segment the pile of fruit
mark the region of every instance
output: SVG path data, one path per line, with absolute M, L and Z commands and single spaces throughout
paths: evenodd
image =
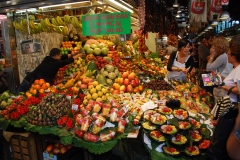
M 6 107 L 10 105 L 12 102 L 11 96 L 9 92 L 6 91 L 4 92 L 0 95 L 0 103 L 1 101 L 0 105 L 0 109 L 2 110 L 6 109 Z
M 110 64 L 108 64 L 104 66 L 100 71 L 96 78 L 97 78 L 97 79 L 101 84 L 105 83 L 110 86 L 114 83 L 115 79 L 120 75 L 120 73 L 117 68 Z
M 29 124 L 30 123 L 34 125 L 45 126 L 47 126 L 56 125 L 59 118 L 63 116 L 68 112 L 71 107 L 71 103 L 69 99 L 65 96 L 67 95 L 53 94 L 48 94 L 48 95 L 44 97 L 38 105 L 33 105 L 31 106 L 26 118 Z
M 87 41 L 83 47 L 86 53 L 88 54 L 92 54 L 96 55 L 96 56 L 101 54 L 106 56 L 107 55 L 109 50 L 107 45 L 104 43 L 100 43 L 96 40 L 92 39 L 91 39 L 87 40 Z
M 29 91 L 26 92 L 26 96 L 28 97 L 35 96 L 40 93 L 44 93 L 46 89 L 47 90 L 52 90 L 50 89 L 50 85 L 49 83 L 44 81 L 44 79 L 36 79 L 29 90 Z
M 48 144 L 45 150 L 45 152 L 49 153 L 47 154 L 52 154 L 56 155 L 60 154 L 64 154 L 73 147 L 70 145 L 65 145 L 60 143 L 56 143 L 54 144 Z

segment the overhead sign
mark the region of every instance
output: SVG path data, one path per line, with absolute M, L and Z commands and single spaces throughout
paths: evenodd
M 118 13 L 100 14 L 88 15 L 84 15 L 82 18 L 82 23 L 83 35 L 86 36 L 98 35 L 115 34 L 130 34 L 131 32 L 131 16 L 130 12 L 116 12 Z

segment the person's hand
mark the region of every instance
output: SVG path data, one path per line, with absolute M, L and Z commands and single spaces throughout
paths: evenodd
M 181 71 L 186 74 L 188 73 L 189 69 L 183 68 L 181 68 Z
M 73 56 L 74 60 L 75 60 L 80 57 L 82 56 L 80 54 L 76 54 L 78 55 Z

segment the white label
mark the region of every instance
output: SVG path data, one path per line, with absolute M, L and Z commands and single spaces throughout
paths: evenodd
M 71 96 L 67 95 L 66 98 L 70 100 L 71 98 Z
M 166 105 L 166 100 L 159 100 L 156 102 L 160 105 Z
M 185 98 L 188 97 L 188 92 L 184 92 L 184 96 Z
M 72 110 L 78 110 L 78 105 L 76 104 L 72 104 Z

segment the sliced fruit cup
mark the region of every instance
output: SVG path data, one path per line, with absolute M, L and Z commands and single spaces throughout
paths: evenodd
M 194 157 L 199 156 L 201 152 L 199 148 L 195 145 L 191 146 L 187 146 L 183 151 L 188 157 Z
M 170 125 L 167 124 L 163 124 L 165 125 L 161 125 L 159 128 L 162 133 L 166 136 L 170 136 L 176 134 L 178 132 L 178 128 L 176 126 L 172 125 L 168 124 Z
M 152 139 L 155 141 L 160 142 L 158 143 L 162 143 L 166 141 L 165 137 L 161 132 L 157 130 L 152 130 L 154 131 L 149 132 L 149 135 L 151 138 Z
M 206 151 L 209 147 L 211 142 L 210 141 L 209 139 L 204 139 L 200 140 L 198 144 L 198 148 L 202 151 Z
M 189 116 L 188 111 L 184 110 L 186 109 L 179 108 L 181 109 L 174 109 L 173 112 L 174 117 L 178 119 L 178 120 L 182 120 L 182 121 L 187 119 Z
M 180 150 L 177 149 L 173 147 L 165 145 L 162 146 L 163 153 L 169 156 L 171 156 L 175 157 L 180 156 L 181 153 Z

